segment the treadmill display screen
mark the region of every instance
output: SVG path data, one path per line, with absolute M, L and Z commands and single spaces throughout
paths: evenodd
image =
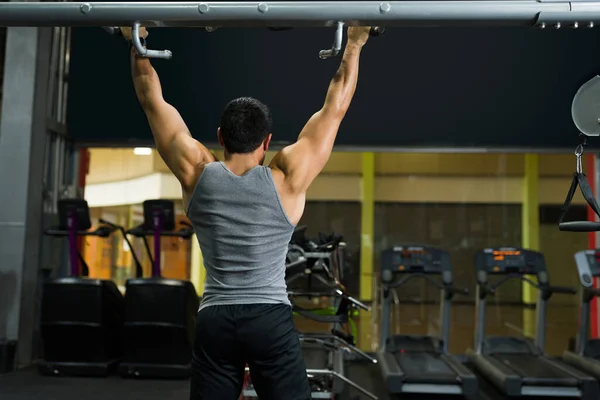
M 431 273 L 438 274 L 445 270 L 451 271 L 450 258 L 447 252 L 439 249 L 419 246 L 398 246 L 387 250 L 382 253 L 382 271 L 387 270 L 396 273 Z
M 432 254 L 428 253 L 423 250 L 403 250 L 394 254 L 394 263 L 400 264 L 404 264 L 410 266 L 423 266 L 428 263 L 431 263 L 432 259 Z
M 484 249 L 476 258 L 477 267 L 482 268 L 488 272 L 494 274 L 508 274 L 512 273 L 523 274 L 535 274 L 540 270 L 545 270 L 545 266 L 543 262 L 543 256 L 536 252 L 515 248 L 498 248 L 494 249 Z

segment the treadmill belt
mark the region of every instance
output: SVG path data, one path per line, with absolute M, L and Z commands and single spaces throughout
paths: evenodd
M 536 356 L 513 354 L 501 354 L 494 357 L 521 376 L 525 384 L 541 386 L 578 386 L 577 379 L 563 372 L 554 366 L 543 361 Z
M 439 355 L 434 353 L 414 352 L 396 353 L 396 359 L 399 366 L 406 376 L 406 381 L 412 383 L 433 383 L 452 384 L 457 382 L 457 375 Z

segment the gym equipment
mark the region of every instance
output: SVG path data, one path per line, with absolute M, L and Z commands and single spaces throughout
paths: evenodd
M 381 271 L 382 303 L 380 350 L 378 355 L 385 386 L 390 393 L 454 394 L 470 397 L 476 394 L 478 390 L 476 376 L 460 362 L 448 353 L 448 347 L 450 323 L 451 301 L 455 294 L 467 294 L 468 290 L 453 286 L 452 268 L 450 256 L 447 252 L 433 247 L 401 245 L 382 251 Z M 401 335 L 390 336 L 392 305 L 392 290 L 401 286 L 410 280 L 417 277 L 422 278 L 441 290 L 441 336 L 437 338 L 431 336 Z M 441 278 L 441 283 L 430 276 L 438 274 Z
M 502 1 L 452 1 L 346 1 L 342 8 L 339 2 L 331 1 L 319 2 L 313 1 L 291 2 L 199 2 L 148 2 L 140 3 L 130 2 L 108 3 L 84 2 L 62 3 L 39 3 L 13 2 L 0 4 L 0 26 L 127 26 L 136 21 L 147 27 L 193 27 L 206 26 L 227 27 L 234 26 L 257 27 L 330 27 L 334 21 L 350 21 L 354 24 L 366 26 L 446 26 L 450 25 L 469 26 L 506 26 L 591 28 L 600 21 L 600 1 L 575 1 L 553 0 L 544 1 L 526 0 Z
M 594 194 L 587 181 L 585 173 L 583 173 L 582 162 L 582 157 L 587 139 L 583 133 L 580 137 L 580 143 L 575 150 L 576 160 L 576 172 L 574 173 L 572 182 L 561 211 L 559 219 L 559 230 L 563 231 L 584 232 L 593 232 L 600 231 L 600 222 L 588 221 L 575 221 L 563 222 L 564 219 L 571 205 L 573 197 L 578 185 L 584 198 L 594 213 L 600 218 L 600 207 L 597 202 Z M 598 123 L 598 117 L 595 122 Z
M 508 396 L 574 397 L 586 400 L 598 399 L 600 395 L 598 383 L 594 378 L 579 371 L 565 363 L 554 359 L 544 354 L 546 313 L 547 302 L 554 293 L 576 294 L 576 289 L 550 285 L 544 257 L 540 252 L 510 247 L 484 249 L 476 253 L 475 260 L 477 283 L 477 296 L 476 301 L 477 317 L 474 349 L 467 350 L 467 358 L 483 376 Z M 493 295 L 498 287 L 510 279 L 518 279 L 528 283 L 538 289 L 538 298 L 536 308 L 536 337 L 534 342 L 530 338 L 512 337 L 485 337 L 485 321 L 486 301 L 487 295 Z M 493 284 L 488 282 L 488 275 L 504 275 L 501 279 Z M 524 275 L 536 275 L 537 283 L 529 279 Z
M 598 120 L 600 116 L 600 109 L 597 101 L 600 97 L 600 76 L 596 75 L 588 81 L 582 85 L 575 95 L 572 103 L 571 112 L 574 123 L 581 133 L 586 136 L 600 136 L 600 124 Z
M 94 231 L 90 231 L 91 223 L 87 201 L 80 199 L 58 200 L 59 226 L 45 231 L 44 235 L 68 237 L 71 276 L 50 280 L 44 283 L 41 304 L 41 337 L 43 356 L 38 365 L 39 373 L 49 375 L 72 375 L 105 376 L 110 372 L 123 355 L 122 342 L 122 331 L 125 312 L 124 299 L 114 282 L 110 280 L 90 279 L 80 277 L 79 261 L 81 261 L 84 276 L 87 275 L 87 265 L 77 250 L 76 237 L 81 236 L 109 237 L 119 226 L 112 224 L 103 224 Z
M 305 237 L 307 226 L 300 226 L 295 229 L 290 242 L 286 256 L 286 282 L 289 291 L 295 282 L 300 279 L 305 279 L 306 284 L 305 291 L 311 291 L 315 280 L 321 283 L 321 287 L 331 288 L 341 284 L 343 277 L 345 255 L 344 253 L 346 245 L 341 235 L 334 233 L 328 236 L 320 232 L 318 239 L 312 240 Z
M 562 359 L 569 364 L 587 373 L 600 380 L 600 339 L 589 339 L 590 319 L 590 304 L 591 300 L 600 295 L 600 290 L 595 288 L 593 284 L 593 278 L 600 277 L 600 249 L 581 251 L 575 254 L 575 260 L 580 281 L 582 287 L 581 296 L 580 325 L 579 330 L 575 344 L 575 352 L 569 351 L 564 352 Z
M 299 336 L 312 392 L 312 398 L 333 399 L 341 395 L 347 384 L 374 400 L 378 397 L 346 377 L 344 366 L 347 357 L 358 357 L 375 364 L 377 360 L 357 348 L 355 343 L 356 329 L 352 319 L 359 309 L 369 310 L 368 306 L 348 295 L 340 280 L 343 275 L 343 251 L 345 244 L 341 235 L 334 233 L 330 235 L 320 234 L 317 240 L 306 239 L 306 226 L 299 226 L 295 230 L 290 241 L 286 258 L 286 282 L 288 286 L 288 295 L 291 301 L 293 313 L 317 322 L 331 325 L 331 333 L 312 333 L 300 332 Z M 299 298 L 318 299 L 324 300 L 331 299 L 332 307 L 316 309 L 306 309 L 297 304 L 294 300 Z M 249 376 L 243 391 L 243 398 L 257 398 Z M 306 279 L 306 286 L 299 290 L 289 290 L 292 282 L 296 282 L 301 278 Z M 319 288 L 313 287 L 313 277 L 321 283 Z M 346 323 L 352 332 L 343 331 Z
M 151 58 L 168 59 L 172 58 L 172 52 L 168 50 L 151 50 L 147 49 L 140 38 L 139 32 L 142 25 L 138 22 L 135 22 L 132 26 L 132 43 L 138 55 L 142 57 Z M 343 34 L 343 29 L 344 23 L 339 20 L 336 24 L 336 32 L 333 47 L 329 50 L 323 50 L 319 52 L 319 58 L 324 59 L 335 56 L 340 52 Z M 370 36 L 382 36 L 385 32 L 385 28 L 381 27 L 373 27 L 370 31 Z M 102 27 L 105 31 L 112 35 L 123 35 L 119 27 Z M 286 30 L 293 29 L 288 27 L 284 28 L 269 27 L 268 29 L 276 31 L 279 30 Z M 209 32 L 214 32 L 216 28 L 208 25 L 205 29 Z
M 143 203 L 144 223 L 126 232 L 138 237 L 154 236 L 154 258 L 146 241 L 146 248 L 153 263 L 152 277 L 131 279 L 126 282 L 124 336 L 125 353 L 119 367 L 119 373 L 124 377 L 189 378 L 195 324 L 195 317 L 199 307 L 199 300 L 192 282 L 172 279 L 161 278 L 161 237 L 177 237 L 188 239 L 194 234 L 190 225 L 175 231 L 175 216 L 173 200 L 148 200 Z
M 291 300 L 295 297 L 335 297 L 339 300 L 337 310 L 331 314 L 322 314 L 319 309 L 308 310 L 297 305 L 292 301 L 292 306 L 295 313 L 316 322 L 333 324 L 332 334 L 322 333 L 299 333 L 299 338 L 302 344 L 302 350 L 312 391 L 311 395 L 313 399 L 331 399 L 336 398 L 345 390 L 345 383 L 372 399 L 377 400 L 378 397 L 345 376 L 344 366 L 346 354 L 360 357 L 375 364 L 377 360 L 357 348 L 354 335 L 345 333 L 335 327 L 347 323 L 356 309 L 369 310 L 369 307 L 345 293 L 340 288 L 332 292 L 317 293 L 313 292 L 303 293 L 295 292 L 289 293 Z M 249 376 L 242 393 L 244 398 L 257 398 Z M 248 367 L 245 372 L 249 372 Z

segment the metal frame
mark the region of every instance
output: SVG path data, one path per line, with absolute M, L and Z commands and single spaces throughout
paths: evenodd
M 600 379 L 600 360 L 592 357 L 586 357 L 584 353 L 589 339 L 590 317 L 590 299 L 585 290 L 594 288 L 593 282 L 595 277 L 592 273 L 588 259 L 588 254 L 593 256 L 596 250 L 584 250 L 575 254 L 575 260 L 580 280 L 583 290 L 581 290 L 580 321 L 579 331 L 578 331 L 575 351 L 565 351 L 562 356 L 563 361 L 593 376 L 597 379 Z
M 446 297 L 442 288 L 441 292 L 440 313 L 440 334 L 439 338 L 442 342 L 442 353 L 446 354 L 448 353 L 451 312 L 451 300 Z M 391 327 L 392 297 L 392 293 L 395 289 L 387 289 L 391 291 L 387 297 L 383 293 L 385 290 L 385 284 L 383 284 L 382 299 L 380 342 L 380 348 L 384 351 L 387 340 L 390 336 Z
M 547 303 L 539 289 L 536 307 L 536 332 L 534 343 L 542 350 L 542 355 L 537 357 L 539 362 L 563 372 L 567 375 L 578 380 L 579 386 L 540 386 L 527 384 L 509 368 L 497 360 L 484 355 L 482 349 L 485 336 L 486 306 L 487 296 L 482 299 L 480 295 L 482 289 L 481 284 L 488 284 L 488 274 L 484 271 L 477 271 L 476 313 L 476 324 L 474 350 L 467 349 L 467 357 L 474 365 L 481 372 L 508 396 L 520 396 L 575 397 L 587 400 L 596 399 L 598 387 L 596 380 L 564 363 L 560 362 L 546 356 L 544 347 L 545 343 L 545 326 Z M 509 279 L 503 279 L 504 282 Z
M 306 369 L 307 375 L 322 375 L 326 376 L 328 375 L 339 379 L 348 384 L 368 397 L 376 400 L 378 397 L 372 393 L 358 385 L 349 379 L 342 375 L 334 371 L 325 369 Z M 315 393 L 312 394 L 312 398 L 315 399 L 322 398 L 326 399 L 330 399 L 331 394 L 324 392 L 322 397 Z M 244 395 L 250 397 L 257 397 L 255 390 L 247 390 L 249 391 L 244 391 Z M 250 368 L 246 367 L 244 372 L 248 373 Z
M 590 302 L 584 301 L 584 291 L 582 291 L 581 295 L 580 328 L 577 336 L 576 345 L 576 353 L 583 356 L 586 343 L 589 339 L 590 317 Z M 591 272 L 587 258 L 588 254 L 594 254 L 596 250 L 587 250 L 576 253 L 574 257 L 580 278 L 580 282 L 584 288 L 587 287 L 593 287 L 593 281 L 594 277 Z M 585 282 L 582 277 L 586 275 L 592 278 L 592 282 L 590 283 Z
M 43 198 L 42 181 L 44 166 L 44 151 L 46 139 L 46 103 L 49 72 L 51 37 L 49 29 L 25 28 L 12 28 L 7 30 L 6 41 L 6 55 L 1 106 L 0 129 L 0 180 L 10 187 L 0 194 L 0 251 L 3 260 L 0 266 L 0 291 L 9 301 L 0 306 L 0 336 L 17 343 L 15 365 L 26 366 L 37 356 L 36 315 L 39 310 L 40 271 L 39 264 L 41 257 L 41 238 L 43 230 Z
M 386 388 L 392 394 L 404 393 L 437 394 L 451 394 L 462 395 L 468 398 L 477 391 L 477 383 L 474 374 L 460 362 L 448 354 L 449 341 L 449 334 L 451 314 L 451 301 L 446 294 L 444 288 L 441 289 L 440 315 L 440 334 L 438 338 L 432 335 L 415 335 L 417 336 L 438 339 L 442 341 L 441 349 L 436 347 L 435 352 L 440 361 L 446 364 L 449 370 L 455 374 L 456 380 L 443 383 L 432 377 L 431 382 L 407 382 L 406 377 L 409 371 L 403 369 L 403 365 L 397 361 L 396 356 L 388 350 L 387 343 L 391 330 L 392 294 L 409 280 L 413 278 L 422 278 L 426 281 L 437 286 L 436 281 L 427 274 L 421 273 L 397 272 L 405 276 L 399 280 L 394 280 L 390 270 L 382 268 L 382 307 L 380 341 L 380 348 L 378 355 Z M 452 271 L 441 269 L 439 276 L 444 284 L 452 284 Z M 424 375 L 437 375 L 433 370 Z M 429 358 L 430 353 L 423 353 L 425 359 Z M 388 296 L 383 295 L 385 290 L 389 291 Z M 403 337 L 414 335 L 397 335 Z M 386 276 L 386 272 L 390 272 L 390 276 Z M 421 378 L 425 379 L 421 372 Z
M 345 2 L 341 8 L 339 2 L 176 2 L 112 3 L 78 2 L 71 3 L 13 2 L 0 4 L 0 26 L 127 26 L 137 22 L 150 27 L 237 26 L 306 27 L 332 26 L 338 21 L 350 21 L 355 25 L 416 26 L 440 26 L 444 25 L 477 26 L 550 26 L 592 27 L 600 21 L 600 2 L 594 1 L 526 0 L 508 1 L 359 1 Z
M 445 154 L 451 153 L 474 154 L 524 154 L 528 153 L 555 154 L 573 154 L 573 147 L 544 148 L 540 147 L 525 147 L 521 148 L 515 147 L 438 147 L 434 146 L 428 147 L 404 147 L 400 146 L 396 147 L 348 145 L 334 145 L 334 152 L 362 152 L 385 153 L 415 153 L 436 154 L 440 153 Z M 92 140 L 78 140 L 76 145 L 80 148 L 94 147 L 95 148 L 114 148 L 115 146 L 130 147 L 134 146 L 139 147 L 155 147 L 153 140 L 141 140 L 127 140 L 121 141 L 99 142 Z M 275 142 L 268 148 L 277 152 L 293 142 Z M 203 142 L 204 145 L 210 149 L 219 149 L 222 147 L 218 143 L 212 142 Z M 590 151 L 595 151 L 594 143 L 591 143 L 589 147 Z M 574 134 L 574 143 L 576 142 L 576 137 Z

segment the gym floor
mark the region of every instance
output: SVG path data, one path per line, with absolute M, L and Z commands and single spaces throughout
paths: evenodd
M 54 400 L 73 400 L 77 399 L 96 400 L 185 400 L 189 399 L 188 381 L 166 380 L 126 380 L 116 376 L 105 378 L 82 378 L 48 377 L 40 376 L 35 369 L 32 368 L 0 376 L 0 399 L 5 400 L 29 400 L 33 399 Z M 353 380 L 378 396 L 380 400 L 391 400 L 395 399 L 386 394 L 381 381 L 379 368 L 375 365 L 355 364 L 348 367 L 349 378 Z M 500 400 L 505 398 L 483 382 L 482 389 L 480 394 L 476 400 Z M 434 398 L 438 400 L 460 400 L 460 397 L 446 397 L 431 395 L 422 396 L 402 396 L 397 399 L 408 400 L 430 400 Z M 350 389 L 340 400 L 367 400 L 367 397 Z M 532 397 L 526 400 L 534 400 Z

